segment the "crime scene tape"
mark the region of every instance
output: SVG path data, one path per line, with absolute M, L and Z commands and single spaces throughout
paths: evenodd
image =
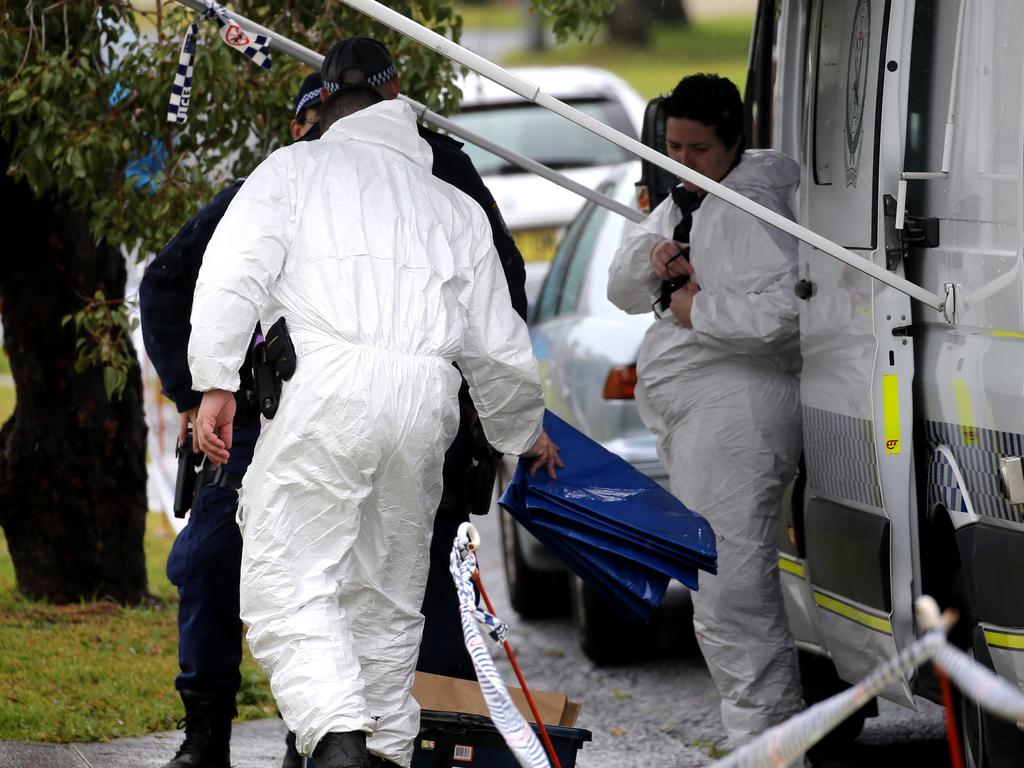
M 722 759 L 712 764 L 711 768 L 783 768 L 800 763 L 804 755 L 828 733 L 890 684 L 919 666 L 930 661 L 940 668 L 961 691 L 984 708 L 1007 720 L 1024 722 L 1024 691 L 1003 679 L 947 642 L 946 633 L 956 618 L 946 614 L 940 617 L 935 601 L 928 597 L 920 597 L 915 605 L 920 626 L 930 628 L 925 635 L 898 654 L 877 667 L 869 676 L 850 688 L 813 706 L 767 731 Z
M 460 534 L 454 541 L 450 559 L 450 569 L 459 597 L 461 620 L 465 641 L 492 721 L 521 766 L 525 768 L 550 768 L 550 763 L 540 740 L 514 704 L 487 648 L 481 632 L 482 626 L 496 642 L 501 642 L 507 634 L 506 626 L 490 613 L 477 608 L 472 579 L 477 563 L 475 554 L 470 550 L 468 537 Z

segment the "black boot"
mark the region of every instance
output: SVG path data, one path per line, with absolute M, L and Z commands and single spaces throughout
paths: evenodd
M 316 768 L 373 768 L 366 747 L 366 734 L 360 730 L 355 732 L 331 733 L 324 736 L 320 741 L 314 751 L 313 758 Z
M 286 749 L 281 768 L 302 768 L 302 757 L 297 751 L 295 742 L 296 738 L 294 732 L 289 732 L 286 737 Z
M 230 768 L 230 749 L 231 721 L 236 714 L 234 694 L 209 693 L 181 690 L 180 695 L 185 708 L 185 715 L 177 726 L 185 729 L 185 738 L 174 758 L 162 768 Z

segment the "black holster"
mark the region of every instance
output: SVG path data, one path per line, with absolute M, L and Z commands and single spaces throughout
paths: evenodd
M 502 455 L 489 444 L 475 407 L 465 386 L 460 393 L 460 415 L 463 423 L 467 425 L 469 438 L 469 456 L 462 478 L 462 501 L 470 514 L 486 515 L 490 508 L 494 485 Z
M 294 348 L 287 329 L 285 319 L 282 317 L 272 325 L 265 335 L 262 341 L 257 340 L 253 352 L 253 369 L 254 387 L 259 410 L 266 419 L 273 419 L 279 407 L 284 382 L 290 379 L 294 374 L 296 366 L 296 358 Z

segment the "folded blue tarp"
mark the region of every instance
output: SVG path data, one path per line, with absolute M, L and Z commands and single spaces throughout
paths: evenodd
M 648 620 L 664 595 L 671 577 L 696 590 L 698 586 L 697 570 L 716 572 L 716 551 L 714 533 L 709 524 L 650 478 L 555 416 L 546 411 L 544 425 L 551 439 L 558 445 L 565 464 L 554 481 L 540 469 L 533 477 L 529 475 L 530 460 L 522 460 L 500 501 L 513 517 L 628 620 Z

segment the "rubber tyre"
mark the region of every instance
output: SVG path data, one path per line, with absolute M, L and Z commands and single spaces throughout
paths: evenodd
M 499 508 L 503 562 L 510 603 L 515 611 L 523 618 L 547 618 L 566 614 L 569 609 L 569 575 L 567 571 L 541 571 L 530 567 L 523 557 L 520 538 L 522 529 L 505 509 Z
M 847 689 L 851 686 L 839 677 L 831 660 L 823 656 L 799 651 L 799 664 L 801 681 L 805 702 L 808 707 Z M 827 754 L 836 752 L 844 748 L 861 734 L 867 718 L 877 712 L 877 704 L 873 699 L 847 718 L 822 739 L 813 750 L 815 754 Z
M 978 704 L 956 691 L 954 698 L 960 730 L 961 750 L 965 768 L 1019 768 L 1024 762 L 1024 735 L 1015 724 L 979 710 Z M 968 651 L 978 662 L 992 670 L 992 663 L 982 636 L 979 637 L 980 647 L 976 644 L 973 650 Z
M 571 576 L 570 583 L 572 610 L 574 623 L 583 652 L 596 665 L 612 665 L 630 663 L 644 660 L 652 656 L 657 646 L 657 632 L 655 626 L 649 623 L 630 623 L 620 616 L 614 608 L 576 576 Z

